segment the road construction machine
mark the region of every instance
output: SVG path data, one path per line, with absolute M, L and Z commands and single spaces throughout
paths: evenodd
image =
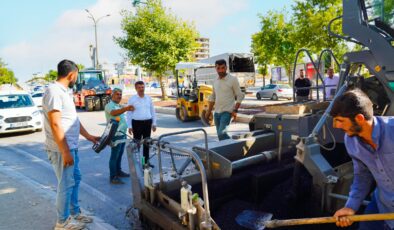
M 201 119 L 203 126 L 211 126 L 213 123 L 213 119 L 206 119 L 206 114 L 209 105 L 208 98 L 212 93 L 212 85 L 207 84 L 198 82 L 198 77 L 196 76 L 196 72 L 202 69 L 214 69 L 214 66 L 207 64 L 191 62 L 181 62 L 176 65 L 176 98 L 177 96 L 176 115 L 177 119 L 183 122 Z M 180 71 L 184 71 L 182 84 L 180 81 Z
M 235 217 L 244 210 L 258 210 L 272 213 L 277 219 L 330 215 L 343 206 L 347 198 L 353 175 L 353 167 L 343 142 L 344 135 L 342 131 L 332 129 L 332 121 L 328 114 L 335 99 L 349 88 L 357 87 L 363 90 L 373 102 L 375 115 L 388 116 L 394 115 L 394 54 L 393 4 L 385 4 L 385 0 L 343 0 L 343 16 L 334 19 L 327 30 L 330 34 L 361 45 L 363 49 L 345 54 L 342 63 L 338 63 L 340 70 L 340 80 L 333 100 L 326 100 L 324 82 L 318 70 L 322 54 L 314 64 L 319 80 L 311 89 L 317 92 L 314 101 L 267 107 L 265 113 L 254 115 L 249 124 L 250 132 L 233 135 L 232 139 L 208 143 L 208 137 L 204 129 L 188 130 L 182 132 L 165 134 L 156 139 L 143 140 L 157 155 L 158 163 L 154 170 L 148 167 L 142 167 L 139 155 L 135 154 L 138 144 L 129 144 L 127 149 L 132 185 L 132 192 L 134 212 L 139 218 L 145 229 L 244 229 L 235 222 Z M 189 135 L 193 132 L 200 132 L 204 134 L 204 144 L 187 149 L 179 144 L 167 142 L 169 136 L 185 134 Z M 335 34 L 330 29 L 331 24 L 342 18 L 342 34 Z M 337 229 L 334 225 L 295 228 L 290 229 Z M 302 53 L 311 56 L 307 50 L 299 50 L 297 57 Z M 368 70 L 368 77 L 363 75 L 363 69 Z M 171 167 L 164 167 L 164 158 Z
M 104 71 L 96 69 L 89 68 L 79 71 L 77 80 L 74 86 L 74 102 L 77 108 L 85 109 L 87 111 L 94 111 L 103 110 L 105 106 L 110 100 L 112 89 L 105 83 L 105 76 Z

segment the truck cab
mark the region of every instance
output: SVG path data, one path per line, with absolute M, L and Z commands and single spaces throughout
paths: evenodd
M 109 102 L 112 90 L 105 82 L 105 76 L 104 71 L 97 69 L 89 69 L 91 68 L 79 71 L 78 78 L 76 83 L 74 87 L 74 101 L 77 108 L 83 108 L 87 111 L 92 111 L 103 110 L 106 104 Z

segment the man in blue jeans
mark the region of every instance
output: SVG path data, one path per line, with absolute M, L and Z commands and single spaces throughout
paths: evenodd
M 370 194 L 372 189 L 374 189 L 371 200 L 364 213 L 383 213 L 394 212 L 394 171 L 392 165 L 394 161 L 394 118 L 373 116 L 373 105 L 369 98 L 359 89 L 348 91 L 336 99 L 330 114 L 333 118 L 333 126 L 342 130 L 346 133 L 345 138 L 345 145 L 348 153 L 352 159 L 354 170 L 354 177 L 349 196 L 344 208 L 337 211 L 334 215 L 337 219 L 337 226 L 346 227 L 353 223 L 346 217 L 356 213 L 360 207 L 364 199 Z M 394 221 L 384 221 L 360 222 L 359 229 L 365 230 L 380 229 L 385 230 L 394 229 Z
M 126 139 L 127 125 L 124 112 L 129 111 L 133 111 L 134 107 L 131 105 L 124 106 L 120 105 L 122 97 L 122 90 L 118 88 L 114 88 L 112 93 L 111 101 L 105 106 L 105 114 L 107 122 L 110 122 L 111 119 L 119 118 L 119 125 L 116 133 L 111 142 L 115 142 L 119 140 Z M 111 148 L 111 154 L 109 163 L 110 175 L 110 184 L 125 184 L 120 179 L 120 177 L 129 177 L 129 174 L 122 171 L 121 168 L 121 161 L 125 147 L 125 143 L 121 143 Z
M 81 174 L 79 167 L 78 144 L 79 135 L 83 136 L 88 140 L 94 143 L 98 141 L 100 137 L 90 135 L 79 121 L 73 100 L 71 89 L 77 80 L 78 68 L 74 62 L 67 60 L 63 60 L 57 65 L 58 75 L 57 80 L 47 88 L 43 98 L 44 127 L 46 136 L 45 147 L 50 161 L 54 169 L 58 181 L 57 190 L 56 206 L 57 212 L 57 222 L 55 226 L 55 230 L 68 229 L 78 230 L 84 228 L 86 223 L 91 223 L 94 219 L 81 213 L 78 197 Z
M 209 120 L 213 108 L 215 105 L 214 122 L 216 127 L 217 133 L 219 140 L 223 140 L 231 138 L 227 133 L 227 129 L 229 125 L 232 117 L 235 120 L 239 108 L 244 96 L 240 88 L 239 83 L 237 78 L 227 74 L 227 65 L 225 59 L 220 59 L 215 62 L 215 66 L 218 76 L 215 80 L 213 84 L 213 92 L 209 99 L 209 106 L 208 110 L 206 114 L 206 119 Z

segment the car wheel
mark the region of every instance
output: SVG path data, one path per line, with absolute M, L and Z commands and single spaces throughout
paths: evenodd
M 261 100 L 261 96 L 258 92 L 256 95 L 256 98 L 259 100 Z
M 276 101 L 277 99 L 278 101 L 278 97 L 277 94 L 274 93 L 271 98 L 271 99 Z

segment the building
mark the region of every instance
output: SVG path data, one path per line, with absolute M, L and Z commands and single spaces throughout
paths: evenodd
M 202 38 L 196 38 L 196 42 L 201 45 L 200 46 L 196 51 L 194 55 L 195 61 L 200 61 L 198 60 L 209 58 L 210 56 L 210 51 L 209 38 L 204 38 L 200 37 Z

